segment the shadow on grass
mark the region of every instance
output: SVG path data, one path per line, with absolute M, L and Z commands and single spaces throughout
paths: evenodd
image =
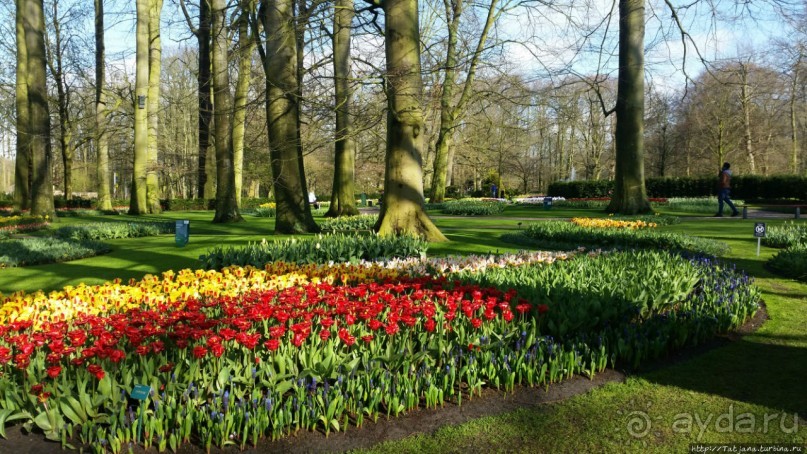
M 807 393 L 804 388 L 804 379 L 807 375 L 807 348 L 781 344 L 795 340 L 800 342 L 806 340 L 807 336 L 780 336 L 767 334 L 750 336 L 695 357 L 688 361 L 666 368 L 642 374 L 643 378 L 658 384 L 704 393 L 717 395 L 736 400 L 782 410 L 788 413 L 797 413 L 803 420 L 807 415 Z M 749 337 L 763 338 L 770 343 L 753 341 Z

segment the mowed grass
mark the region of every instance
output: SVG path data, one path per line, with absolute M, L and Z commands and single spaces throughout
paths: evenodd
M 727 242 L 732 249 L 726 260 L 753 275 L 761 289 L 770 319 L 757 332 L 684 359 L 664 359 L 649 371 L 629 371 L 626 383 L 612 383 L 560 402 L 480 418 L 464 424 L 439 428 L 434 432 L 380 444 L 368 452 L 413 453 L 436 452 L 688 452 L 691 443 L 807 443 L 807 285 L 770 274 L 763 265 L 777 251 L 763 246 L 758 257 L 752 228 L 757 220 L 698 218 L 684 218 L 680 224 L 660 228 Z M 183 248 L 175 246 L 173 235 L 112 241 L 112 254 L 68 263 L 0 270 L 0 291 L 6 293 L 18 290 L 54 289 L 83 282 L 96 283 L 119 277 L 127 279 L 171 269 L 195 268 L 198 256 L 214 245 L 236 245 L 273 238 L 274 219 L 247 217 L 245 224 L 213 225 L 211 212 L 165 213 L 153 219 L 191 219 L 191 242 Z M 598 210 L 526 209 L 511 211 L 509 206 L 502 217 L 459 218 L 430 214 L 451 242 L 430 245 L 429 255 L 506 253 L 519 247 L 499 241 L 499 236 L 543 219 L 579 216 L 601 217 L 606 215 Z M 63 219 L 62 223 L 95 221 L 95 219 Z M 120 221 L 126 217 L 104 217 L 96 220 Z M 782 220 L 764 220 L 770 226 L 786 222 Z

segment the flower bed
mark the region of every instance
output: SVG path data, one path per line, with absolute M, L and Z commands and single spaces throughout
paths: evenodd
M 524 230 L 517 233 L 509 233 L 501 236 L 502 240 L 511 243 L 547 249 L 567 250 L 579 247 L 619 249 L 654 249 L 714 256 L 723 256 L 728 250 L 728 245 L 724 243 L 676 233 L 655 231 L 654 229 L 610 229 L 585 227 L 566 221 L 547 221 L 538 223 L 529 224 Z
M 0 216 L 0 237 L 7 237 L 13 234 L 37 231 L 47 227 L 49 224 L 48 219 L 40 216 Z
M 657 224 L 652 222 L 648 222 L 641 220 L 634 220 L 636 221 L 605 218 L 572 218 L 570 222 L 581 227 L 596 228 L 612 228 L 635 229 L 656 228 Z
M 510 391 L 516 384 L 545 385 L 579 373 L 591 376 L 617 360 L 637 362 L 737 325 L 755 309 L 757 297 L 747 278 L 707 262 L 691 262 L 648 252 L 646 257 L 611 255 L 534 253 L 497 257 L 427 260 L 410 258 L 382 263 L 327 265 L 270 264 L 264 269 L 230 267 L 220 271 L 184 271 L 148 277 L 138 282 L 71 287 L 61 292 L 11 295 L 0 306 L 0 385 L 0 428 L 11 420 L 40 428 L 50 439 L 91 446 L 96 451 L 122 452 L 129 442 L 174 451 L 189 440 L 202 446 L 253 445 L 263 437 L 277 438 L 302 429 L 340 431 L 384 415 L 393 416 L 409 410 L 472 398 L 486 385 Z M 606 281 L 624 281 L 622 301 L 655 302 L 647 312 L 620 313 L 609 326 L 569 327 L 562 338 L 548 336 L 558 316 L 583 301 L 591 302 Z M 641 272 L 648 259 L 665 263 L 668 282 L 651 279 L 644 285 L 660 293 L 636 299 L 642 281 L 623 274 L 614 279 L 615 263 L 635 264 L 634 272 Z M 132 394 L 135 384 L 149 386 L 141 406 Z M 573 288 L 581 265 L 590 281 Z M 542 288 L 553 289 L 547 299 L 538 298 Z

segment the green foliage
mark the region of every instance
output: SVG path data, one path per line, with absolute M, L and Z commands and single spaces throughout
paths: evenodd
M 557 208 L 592 209 L 599 209 L 604 210 L 607 206 L 609 204 L 609 200 L 555 200 L 552 205 Z
M 673 211 L 694 213 L 713 214 L 717 209 L 718 205 L 718 201 L 716 197 L 675 197 L 667 199 L 667 203 L 663 205 L 667 209 Z M 746 203 L 742 200 L 734 198 L 732 200 L 735 205 L 741 205 Z
M 378 215 L 359 215 L 355 216 L 342 216 L 334 218 L 327 218 L 319 224 L 321 228 L 326 231 L 343 231 L 366 230 L 372 230 L 378 219 Z
M 748 276 L 708 259 L 687 259 L 674 254 L 652 251 L 630 251 L 578 257 L 549 265 L 541 264 L 518 268 L 490 268 L 481 273 L 464 272 L 451 276 L 472 284 L 516 290 L 517 296 L 535 304 L 546 305 L 547 311 L 542 316 L 541 333 L 566 341 L 577 339 L 594 349 L 604 344 L 613 356 L 636 367 L 641 361 L 659 356 L 669 350 L 699 343 L 717 333 L 737 327 L 758 309 L 759 294 Z
M 768 261 L 768 266 L 781 275 L 803 281 L 807 281 L 807 243 L 801 243 L 792 245 L 778 253 Z
M 13 267 L 70 261 L 106 253 L 112 249 L 108 246 L 99 242 L 67 240 L 56 238 L 43 237 L 41 238 L 29 238 L 8 240 L 0 242 L 0 265 Z
M 641 215 L 621 216 L 619 215 L 610 217 L 610 219 L 622 221 L 634 221 L 632 222 L 641 221 L 647 223 L 654 223 L 660 226 L 665 226 L 679 224 L 681 219 L 677 216 L 674 216 L 658 214 L 652 215 Z
M 49 224 L 47 219 L 40 216 L 30 216 L 24 215 L 22 216 L 8 216 L 6 217 L 0 216 L 0 233 L 5 238 L 9 237 L 12 234 L 24 232 L 33 232 L 47 227 Z
M 260 217 L 274 217 L 276 214 L 276 208 L 273 206 L 258 206 L 249 211 L 253 216 Z
M 425 240 L 410 236 L 382 237 L 374 234 L 362 235 L 330 234 L 304 239 L 293 238 L 286 240 L 270 242 L 265 240 L 259 243 L 250 243 L 245 247 L 217 247 L 200 256 L 201 266 L 206 269 L 219 269 L 232 265 L 244 266 L 249 265 L 261 268 L 268 263 L 280 261 L 291 263 L 307 263 L 354 262 L 362 260 L 387 260 L 395 258 L 418 257 L 424 256 L 429 245 Z
M 135 238 L 170 233 L 175 232 L 175 223 L 171 222 L 101 222 L 95 223 L 67 226 L 61 227 L 55 231 L 56 236 L 64 239 L 79 240 L 98 240 L 122 238 Z
M 56 217 L 79 217 L 90 216 L 113 215 L 119 215 L 121 212 L 114 210 L 101 210 L 91 209 L 78 208 L 74 209 L 61 209 L 56 211 Z
M 807 244 L 807 224 L 803 223 L 797 223 L 793 221 L 789 221 L 780 226 L 771 226 L 766 233 L 766 237 L 762 238 L 762 243 L 767 246 L 778 248 L 785 248 L 798 245 L 803 245 Z
M 445 202 L 442 207 L 443 213 L 451 215 L 474 216 L 479 216 L 494 215 L 502 213 L 506 205 L 504 202 L 479 200 L 480 199 L 460 199 Z
M 685 299 L 695 286 L 699 278 L 697 270 L 691 262 L 679 256 L 650 251 L 607 253 L 594 257 L 582 256 L 548 265 L 542 264 L 518 268 L 492 268 L 483 273 L 461 273 L 461 279 L 483 286 L 493 286 L 504 289 L 517 289 L 519 296 L 531 302 L 548 305 L 546 333 L 557 338 L 565 339 L 570 335 L 590 333 L 621 322 L 640 321 L 668 311 Z
M 506 234 L 502 236 L 502 240 L 511 243 L 556 249 L 574 249 L 580 247 L 610 249 L 650 249 L 718 256 L 726 254 L 729 248 L 725 243 L 686 235 L 668 232 L 662 232 L 652 229 L 633 230 L 627 229 L 596 228 L 582 227 L 567 221 L 548 221 L 528 225 L 525 230 L 516 234 Z

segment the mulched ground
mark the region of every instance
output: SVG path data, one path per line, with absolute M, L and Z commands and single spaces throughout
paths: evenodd
M 212 453 L 232 452 L 265 453 L 313 453 L 338 452 L 371 447 L 382 442 L 397 440 L 416 434 L 430 434 L 445 426 L 455 425 L 486 416 L 495 415 L 519 409 L 557 402 L 576 395 L 584 393 L 607 383 L 624 381 L 626 376 L 623 372 L 607 369 L 592 380 L 578 376 L 550 386 L 547 390 L 540 388 L 517 387 L 513 393 L 508 394 L 491 389 L 484 390 L 481 396 L 468 401 L 465 397 L 461 406 L 450 404 L 438 409 L 418 409 L 404 416 L 387 420 L 381 416 L 377 423 L 368 422 L 360 429 L 351 426 L 346 432 L 332 433 L 327 439 L 323 433 L 306 431 L 274 442 L 264 441 L 258 447 L 241 451 L 236 448 L 221 450 L 213 448 Z M 36 454 L 63 453 L 59 443 L 48 442 L 41 433 L 27 433 L 18 425 L 5 429 L 8 439 L 0 440 L 0 454 Z M 764 303 L 758 313 L 735 332 L 718 338 L 705 345 L 683 351 L 642 367 L 640 371 L 644 372 L 668 366 L 733 341 L 758 329 L 768 317 Z M 206 451 L 198 446 L 184 445 L 178 452 L 184 454 L 198 454 Z M 131 452 L 142 453 L 144 449 L 136 448 Z M 148 452 L 158 452 L 154 448 Z

